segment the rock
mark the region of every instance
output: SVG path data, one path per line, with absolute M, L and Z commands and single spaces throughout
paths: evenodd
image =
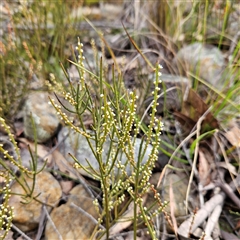
M 48 99 L 49 94 L 46 92 L 34 92 L 29 95 L 25 103 L 24 110 L 24 134 L 29 138 L 33 140 L 34 138 L 34 130 L 31 119 L 31 115 L 35 125 L 35 127 L 37 135 L 37 142 L 41 143 L 46 141 L 52 137 L 56 132 L 60 123 L 59 119 L 53 106 L 49 104 L 49 97 Z
M 86 158 L 91 164 L 91 165 L 95 171 L 99 172 L 99 166 L 97 161 L 89 146 L 87 141 L 85 137 L 80 134 L 74 133 L 76 132 L 67 127 L 65 127 L 58 133 L 58 141 L 62 142 L 59 146 L 59 150 L 70 163 L 74 163 L 74 161 L 70 155 L 69 157 L 69 153 L 76 157 L 76 158 L 83 166 L 88 167 L 88 162 L 87 164 Z M 104 150 L 102 154 L 102 158 L 104 163 L 106 162 L 109 150 L 110 142 L 108 138 L 103 146 Z M 139 151 L 140 151 L 141 139 L 136 139 L 135 144 L 135 159 L 137 159 Z M 153 146 L 149 145 L 143 158 L 142 164 L 146 163 L 149 153 L 150 155 Z M 117 156 L 121 157 L 121 163 L 124 164 L 128 161 L 125 154 L 120 154 Z M 131 165 L 128 163 L 126 167 L 127 174 L 131 176 Z M 119 170 L 116 165 L 113 170 L 117 176 Z M 92 176 L 83 171 L 80 172 L 83 174 L 92 177 Z M 95 143 L 92 139 L 90 141 L 95 149 Z
M 26 194 L 22 188 L 19 183 L 15 182 L 11 188 L 11 192 L 19 194 L 17 195 L 12 195 L 9 201 L 9 205 L 14 207 L 14 215 L 13 222 L 17 227 L 23 231 L 29 231 L 35 229 L 38 225 L 40 219 L 41 213 L 42 204 L 32 199 L 32 200 L 28 198 L 27 201 L 31 200 L 28 204 L 20 203 L 25 201 L 20 195 L 24 196 Z M 35 185 L 33 193 L 33 196 L 38 196 L 37 199 L 42 202 L 53 206 L 57 205 L 62 195 L 61 188 L 58 182 L 50 173 L 46 172 L 41 172 L 36 175 Z M 33 179 L 26 176 L 25 175 L 26 185 L 24 181 L 23 183 L 26 188 L 28 184 L 30 190 L 33 184 Z
M 177 54 L 173 62 L 178 65 L 177 66 L 180 71 L 186 72 L 188 71 L 201 78 L 207 81 L 212 85 L 217 88 L 221 88 L 220 79 L 221 79 L 221 75 L 224 69 L 225 63 L 224 57 L 220 50 L 216 47 L 209 45 L 205 45 L 197 42 L 182 48 Z
M 163 184 L 164 193 L 163 195 L 164 201 L 169 201 L 169 203 L 165 210 L 170 213 L 170 205 L 174 206 L 174 214 L 176 218 L 187 215 L 186 214 L 185 205 L 184 203 L 186 199 L 187 186 L 188 186 L 185 179 L 181 179 L 177 174 L 174 174 L 170 173 L 172 174 L 167 174 L 167 175 Z M 170 191 L 172 187 L 173 197 L 173 199 L 171 199 L 170 195 Z
M 45 240 L 59 239 L 58 234 L 61 234 L 62 239 L 80 240 L 86 240 L 91 239 L 91 235 L 96 225 L 96 223 L 89 218 L 84 212 L 80 211 L 77 207 L 79 207 L 86 212 L 96 219 L 98 218 L 97 212 L 93 204 L 93 201 L 82 185 L 78 185 L 70 191 L 70 196 L 66 204 L 64 204 L 53 210 L 50 215 L 51 219 L 59 233 L 57 234 L 52 225 L 50 221 L 48 221 L 46 226 L 45 233 Z M 77 206 L 75 208 L 74 204 Z
M 165 108 L 169 111 L 171 110 L 180 111 L 183 99 L 183 98 L 186 88 L 191 88 L 191 81 L 188 79 L 184 77 L 175 75 L 167 74 L 162 74 L 160 78 L 162 80 L 162 84 L 160 84 L 160 94 L 162 94 L 158 99 L 158 103 L 157 110 L 158 114 L 163 113 Z M 148 106 L 151 102 L 153 99 L 151 96 L 150 98 L 146 100 L 146 105 Z M 155 73 L 154 75 L 150 75 L 150 79 L 156 80 L 155 79 Z M 166 94 L 163 92 L 166 91 Z

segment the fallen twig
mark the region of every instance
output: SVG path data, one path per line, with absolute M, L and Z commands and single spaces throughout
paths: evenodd
M 190 226 L 191 228 L 191 229 L 190 233 L 193 233 L 197 228 L 199 226 L 203 223 L 206 218 L 208 218 L 215 208 L 219 205 L 219 206 L 223 205 L 224 201 L 226 197 L 226 194 L 222 191 L 214 196 L 208 201 L 207 201 L 201 209 L 196 213 L 193 225 L 192 226 L 191 225 L 192 217 L 188 218 L 187 220 L 182 223 L 178 229 L 178 234 L 182 236 L 187 238 L 189 234 L 188 230 L 190 230 Z M 232 190 L 233 191 L 238 187 L 240 186 L 240 175 L 238 175 L 229 185 L 229 186 Z M 209 233 L 208 233 L 209 235 L 211 234 Z

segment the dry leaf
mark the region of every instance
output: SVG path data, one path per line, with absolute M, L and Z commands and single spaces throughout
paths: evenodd
M 237 176 L 236 168 L 231 164 L 226 162 L 217 162 L 217 164 L 216 162 L 217 166 L 222 167 L 228 170 L 228 171 L 236 176 Z
M 38 144 L 37 145 L 37 153 L 38 157 L 39 157 L 45 160 L 47 159 L 47 162 L 50 164 L 52 161 L 52 156 L 53 155 L 49 154 L 50 149 L 44 145 Z M 35 152 L 35 143 L 34 143 L 30 141 L 25 138 L 19 138 L 18 140 L 22 143 L 23 143 L 29 146 L 32 152 Z
M 170 190 L 169 188 L 170 192 L 169 190 L 170 204 L 169 202 L 170 208 L 171 218 L 173 225 L 175 235 L 177 236 L 178 226 L 177 227 L 177 222 L 174 212 L 175 214 L 176 202 L 174 198 L 174 194 L 172 186 L 172 181 L 170 178 Z
M 238 126 L 234 126 L 234 127 L 230 129 L 230 130 L 225 133 L 225 135 L 228 140 L 232 145 L 236 147 L 240 147 L 240 128 L 239 130 Z
M 239 230 L 240 228 L 240 220 L 238 221 L 237 222 L 237 223 L 235 227 L 235 230 Z
M 173 114 L 177 119 L 182 126 L 185 132 L 186 131 L 188 132 L 193 129 L 196 124 L 196 122 L 192 120 L 192 119 L 185 115 L 179 112 L 174 112 Z
M 187 125 L 191 127 L 189 130 L 189 132 L 192 128 L 197 122 L 202 115 L 208 110 L 208 106 L 196 92 L 192 89 L 190 89 L 188 93 L 187 99 L 183 102 L 182 110 L 181 113 L 177 112 L 173 113 L 177 118 L 181 124 Z M 210 130 L 211 129 L 219 128 L 219 126 L 218 122 L 214 117 L 210 111 L 205 117 L 205 118 L 202 124 L 202 129 Z
M 73 187 L 74 186 L 74 182 L 72 181 L 61 181 L 58 183 L 60 183 L 62 190 L 63 193 L 68 194 L 69 194 L 69 193 Z
M 77 176 L 73 173 L 76 171 L 64 157 L 58 150 L 55 150 L 52 154 L 53 160 L 58 167 L 60 171 L 66 174 L 71 178 L 76 179 Z
M 199 176 L 200 183 L 204 186 L 208 185 L 211 181 L 210 172 L 210 168 L 211 170 L 209 163 L 206 158 L 204 153 L 202 152 L 204 151 L 199 150 L 199 162 L 198 166 Z

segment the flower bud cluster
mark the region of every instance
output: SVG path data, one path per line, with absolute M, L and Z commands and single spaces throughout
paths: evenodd
M 107 101 L 103 94 L 102 95 L 101 93 L 100 98 L 104 98 L 103 105 L 101 108 L 102 113 L 101 118 L 103 122 L 102 125 L 102 135 L 101 135 L 99 140 L 101 145 L 106 141 L 107 136 L 111 131 L 113 127 L 116 123 L 115 115 L 114 111 L 111 106 L 111 102 Z
M 61 106 L 55 103 L 55 100 L 51 98 L 49 98 L 50 100 L 49 104 L 52 104 L 55 109 L 56 110 L 58 115 L 60 115 L 60 119 L 64 121 L 66 125 L 70 126 L 71 128 L 72 129 L 84 136 L 90 138 L 90 135 L 86 132 L 82 130 L 78 127 L 74 125 L 72 121 L 68 118 L 67 114 L 63 113 L 61 109 Z
M 149 180 L 152 174 L 152 169 L 154 168 L 155 164 L 155 163 L 158 159 L 158 150 L 160 143 L 160 137 L 163 126 L 161 121 L 155 116 L 157 111 L 158 102 L 159 90 L 160 90 L 159 85 L 161 82 L 160 75 L 161 77 L 161 73 L 159 70 L 163 67 L 159 64 L 156 69 L 156 78 L 154 82 L 154 91 L 152 92 L 153 96 L 152 109 L 150 116 L 151 117 L 150 122 L 148 128 L 146 143 L 146 145 L 151 142 L 151 143 L 153 147 L 151 153 L 148 157 L 148 160 L 141 170 L 143 174 L 144 173 L 140 182 L 140 186 L 142 187 L 143 192 L 147 192 L 149 188 Z
M 50 81 L 46 80 L 45 83 L 49 90 L 52 92 L 62 93 L 64 91 L 64 87 L 63 86 L 60 82 L 61 81 L 57 81 L 54 74 L 52 73 L 49 74 Z
M 14 136 L 10 131 L 10 127 L 6 124 L 4 119 L 0 117 L 0 123 L 3 128 L 4 128 L 8 135 L 9 139 L 13 145 L 16 153 L 17 159 L 15 160 L 13 156 L 8 153 L 8 151 L 3 148 L 3 144 L 0 144 L 0 151 L 3 155 L 3 158 L 8 160 L 20 170 L 23 172 L 30 174 L 34 173 L 33 172 L 29 170 L 25 167 L 22 165 L 20 152 L 16 142 L 14 138 Z M 5 168 L 3 164 L 2 166 L 8 171 L 12 171 L 6 167 Z
M 93 204 L 97 213 L 100 215 L 100 205 L 97 198 L 93 200 Z
M 94 59 L 97 60 L 97 52 L 98 52 L 95 42 L 94 38 L 93 40 L 92 38 L 90 42 L 91 45 L 92 51 L 93 49 Z
M 11 229 L 13 217 L 14 217 L 14 211 L 13 213 L 14 208 L 9 206 L 9 199 L 11 195 L 10 184 L 10 182 L 13 180 L 9 177 L 9 173 L 7 171 L 6 173 L 2 172 L 0 174 L 1 178 L 2 176 L 5 180 L 5 186 L 1 191 L 2 194 L 4 194 L 3 197 L 3 202 L 4 203 L 0 204 L 0 239 L 5 239 L 6 236 L 10 229 Z
M 137 108 L 136 104 L 136 100 L 137 98 L 134 92 L 130 92 L 129 95 L 129 103 L 130 103 L 127 109 L 121 111 L 121 118 L 123 119 L 123 123 L 124 125 L 122 127 L 123 129 L 118 130 L 117 134 L 118 136 L 118 143 L 121 147 L 122 151 L 126 154 L 127 158 L 133 167 L 134 165 L 135 167 L 134 152 L 134 145 L 132 142 L 132 137 L 130 134 L 134 124 L 136 115 L 136 108 Z
M 45 83 L 49 90 L 53 92 L 56 92 L 65 98 L 65 100 L 67 100 L 70 104 L 74 106 L 75 105 L 77 104 L 75 100 L 73 98 L 71 94 L 72 93 L 67 92 L 64 90 L 64 86 L 58 81 L 56 81 L 56 79 L 53 73 L 50 73 L 50 77 L 51 83 L 50 81 L 46 81 Z
M 160 90 L 159 85 L 162 82 L 160 78 L 161 74 L 160 69 L 163 67 L 160 65 L 158 65 L 156 69 L 156 77 L 154 83 L 154 91 L 152 92 L 153 98 L 153 102 L 151 108 L 152 106 L 152 111 L 150 115 L 151 119 L 150 120 L 149 129 L 152 135 L 152 130 L 155 129 L 155 132 L 158 133 L 159 133 L 158 130 L 159 126 L 163 126 L 162 125 L 159 120 L 160 119 L 157 119 L 155 115 L 156 115 L 158 103 L 159 93 Z M 154 126 L 157 125 L 157 127 Z
M 83 69 L 85 68 L 84 63 L 85 57 L 83 55 L 83 44 L 81 43 L 79 37 L 78 39 L 78 43 L 76 47 L 76 49 L 78 52 L 78 57 L 77 61 L 80 67 L 79 71 L 80 73 L 80 82 L 83 88 L 85 70 Z

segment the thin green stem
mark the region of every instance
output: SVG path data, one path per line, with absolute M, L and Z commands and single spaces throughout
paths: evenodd
M 203 42 L 205 42 L 206 35 L 207 23 L 208 12 L 209 6 L 209 1 L 207 0 L 205 0 L 205 8 L 204 12 L 203 27 L 203 34 L 202 32 L 203 38 Z
M 222 27 L 222 31 L 221 33 L 219 42 L 218 47 L 219 48 L 221 47 L 225 33 L 225 31 L 227 27 L 229 16 L 229 15 L 231 8 L 232 1 L 228 0 L 226 0 L 226 5 L 224 9 L 225 9 L 224 18 L 223 24 Z

